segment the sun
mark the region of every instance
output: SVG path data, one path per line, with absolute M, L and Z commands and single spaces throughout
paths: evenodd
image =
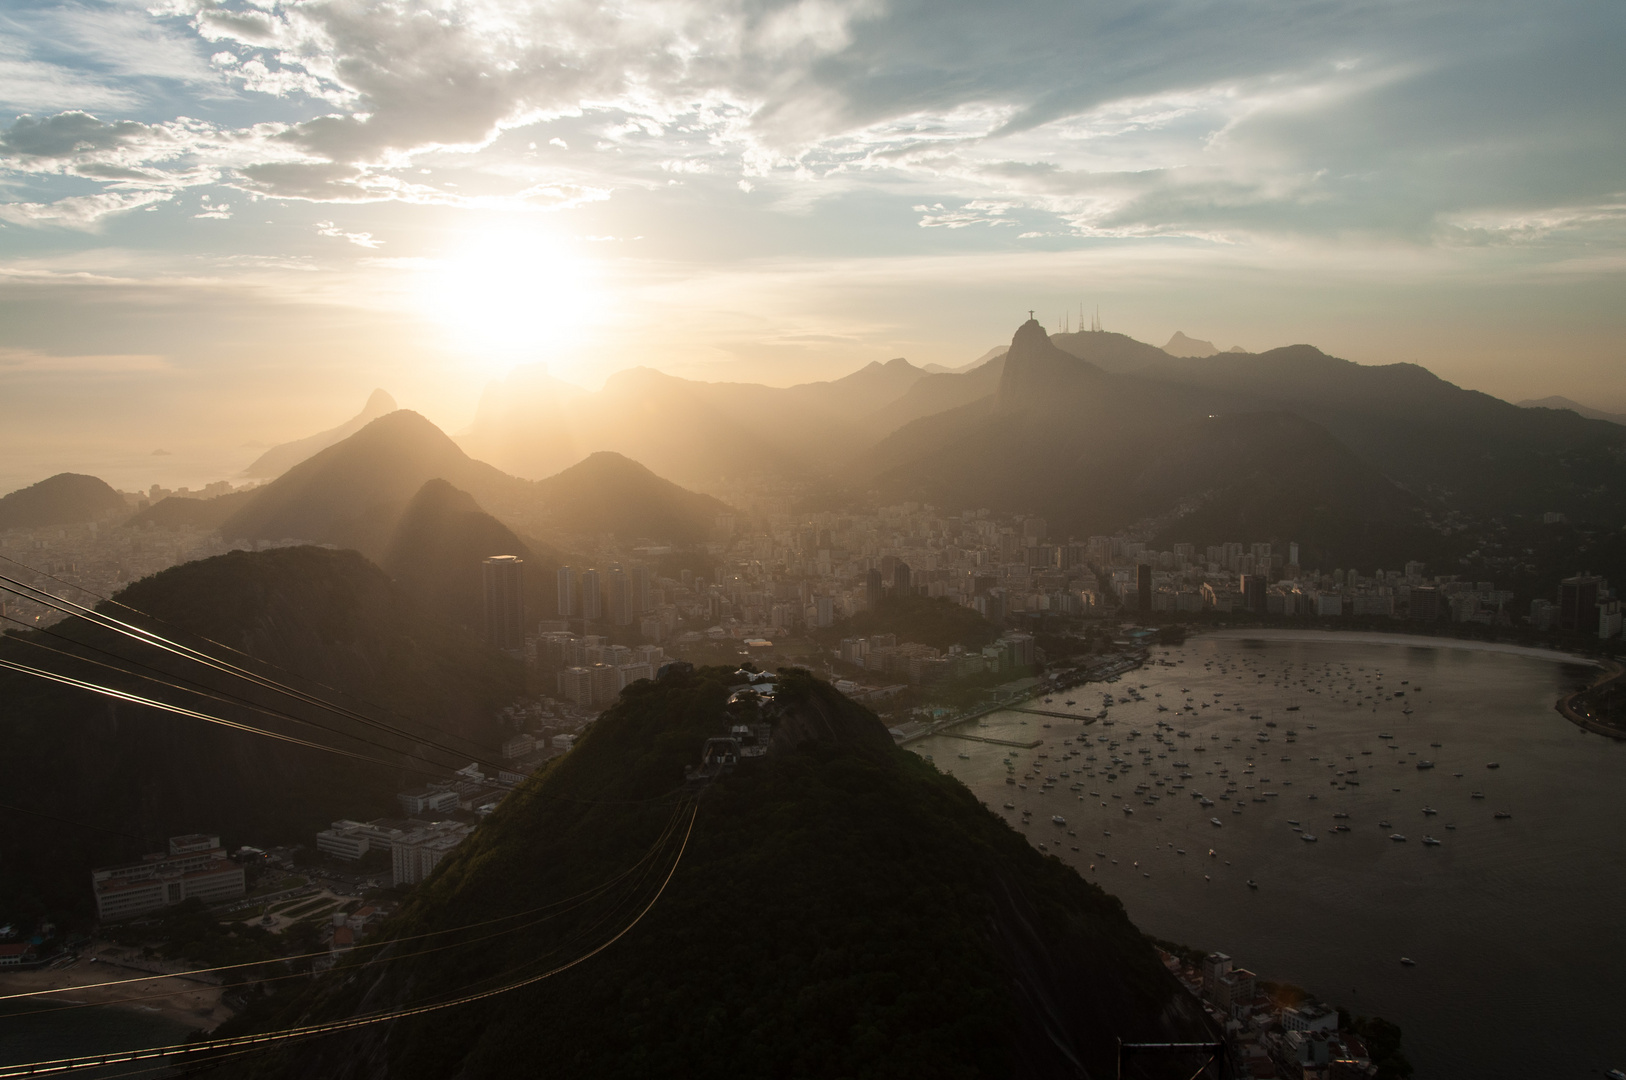
M 423 276 L 419 299 L 425 311 L 469 357 L 471 366 L 496 372 L 524 363 L 565 361 L 602 313 L 604 302 L 595 261 L 582 257 L 568 242 L 535 228 L 491 228 L 466 235 Z

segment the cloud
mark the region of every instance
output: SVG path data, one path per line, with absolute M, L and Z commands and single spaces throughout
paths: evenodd
M 365 248 L 374 249 L 382 245 L 383 241 L 375 239 L 370 232 L 348 232 L 337 226 L 331 221 L 317 222 L 316 229 L 319 235 L 343 239 L 352 244 Z
M 158 191 L 128 192 L 112 191 L 94 195 L 69 197 L 46 203 L 18 202 L 0 204 L 0 220 L 26 226 L 51 226 L 88 231 L 96 230 L 110 216 L 166 201 L 172 197 L 170 193 Z
M 20 118 L 0 139 L 1 166 L 19 175 L 76 177 L 125 192 L 223 181 L 255 197 L 330 203 L 383 202 L 495 209 L 568 210 L 673 180 L 719 199 L 754 190 L 764 212 L 810 214 L 817 202 L 864 192 L 898 218 L 971 245 L 1041 239 L 1188 237 L 1223 244 L 1276 235 L 1337 237 L 1364 232 L 1428 245 L 1497 234 L 1460 221 L 1531 218 L 1609 202 L 1626 167 L 1626 89 L 1615 75 L 1620 10 L 1608 0 L 1564 0 L 1546 15 L 1511 0 L 1290 4 L 1283 0 L 1113 0 L 1093 5 L 977 4 L 944 0 L 666 0 L 400 0 L 394 4 L 273 0 L 159 0 L 152 17 L 121 4 L 102 30 L 88 8 L 67 3 L 18 26 L 35 34 L 0 46 L 0 81 L 11 63 L 26 93 L 58 101 L 83 91 L 76 108 Z M 131 112 L 155 77 L 231 108 Z M 48 26 L 91 46 L 78 64 L 40 37 Z M 1525 229 L 1517 234 L 1543 244 L 1564 230 Z M 120 60 L 114 37 L 135 43 Z
M 10 375 L 35 374 L 55 375 L 62 374 L 149 374 L 175 371 L 174 365 L 164 356 L 140 354 L 78 355 L 65 356 L 50 354 L 28 349 L 0 347 L 0 378 Z

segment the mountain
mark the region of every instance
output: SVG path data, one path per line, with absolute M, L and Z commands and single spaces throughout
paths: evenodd
M 992 361 L 1003 357 L 1008 350 L 1008 346 L 997 346 L 990 349 L 974 360 L 956 367 L 948 367 L 933 363 L 925 365 L 921 369 L 929 374 L 956 374 L 965 373 L 976 369 Z
M 375 389 L 360 413 L 342 425 L 304 438 L 275 446 L 266 451 L 241 473 L 242 477 L 253 479 L 267 479 L 279 476 L 289 469 L 319 452 L 359 431 L 372 421 L 397 409 L 394 399 L 382 389 Z
M 222 1035 L 332 1019 L 516 983 L 582 956 L 626 929 L 620 940 L 565 971 L 473 1003 L 219 1064 L 225 1075 L 476 1080 L 546 1073 L 563 1078 L 806 1076 L 1071 1078 L 1115 1075 L 1118 1042 L 1212 1039 L 1213 1028 L 1114 899 L 1029 842 L 952 778 L 894 744 L 876 717 L 803 671 L 781 672 L 772 705 L 727 704 L 736 673 L 709 667 L 633 684 L 564 757 L 505 801 L 379 931 L 384 938 L 450 935 L 348 959 L 322 980 L 266 984 L 272 995 L 220 1029 Z M 684 769 L 698 764 L 704 741 L 750 721 L 771 725 L 765 756 L 742 759 L 691 801 L 683 793 Z
M 1167 358 L 1167 354 L 1155 347 L 1119 333 L 1100 331 L 1079 331 L 1054 335 L 1051 340 L 1056 347 L 1105 371 L 1117 373 L 1131 372 Z
M 1308 558 L 1323 551 L 1371 559 L 1394 543 L 1421 545 L 1418 501 L 1314 422 L 1289 410 L 1253 407 L 1218 408 L 1211 393 L 1104 370 L 1058 347 L 1035 320 L 1017 329 L 995 395 L 908 424 L 866 452 L 866 482 L 885 498 L 919 500 L 942 506 L 1042 513 L 1059 536 L 1109 533 L 1147 519 L 1168 517 L 1180 539 L 1213 542 L 1244 527 L 1248 534 L 1298 539 Z M 1120 357 L 1132 351 L 1118 342 L 1111 347 Z M 1114 335 L 1071 335 L 1109 341 Z
M 711 535 L 717 515 L 729 513 L 731 508 L 713 497 L 690 492 L 656 475 L 642 465 L 619 454 L 605 451 L 590 455 L 587 459 L 534 486 L 542 509 L 540 520 L 551 534 L 613 534 L 621 539 L 656 538 L 692 544 Z
M 351 436 L 296 465 L 257 492 L 219 526 L 227 539 L 272 540 L 288 538 L 355 548 L 375 559 L 381 557 L 407 503 L 428 480 L 440 478 L 475 496 L 484 505 L 520 506 L 530 494 L 530 485 L 470 458 L 434 424 L 415 412 L 399 410 L 375 420 Z
M 1309 345 L 1294 345 L 1256 354 L 1224 354 L 1196 360 L 1168 357 L 1137 372 L 1139 378 L 1178 394 L 1197 392 L 1213 411 L 1286 410 L 1319 424 L 1361 458 L 1438 510 L 1485 518 L 1502 514 L 1536 515 L 1557 510 L 1576 520 L 1616 520 L 1626 497 L 1626 431 L 1617 425 L 1555 410 L 1520 408 L 1486 394 L 1457 387 L 1416 364 L 1362 365 L 1328 355 Z
M 503 380 L 490 382 L 484 389 L 471 427 L 456 440 L 469 454 L 513 474 L 534 479 L 552 474 L 583 457 L 571 421 L 576 402 L 589 396 L 587 391 L 553 377 L 543 365 L 528 365 L 514 369 Z
M 956 372 L 932 374 L 915 382 L 904 395 L 873 413 L 865 425 L 873 438 L 881 438 L 911 421 L 961 407 L 990 396 L 996 392 L 1002 378 L 1007 350 L 1001 348 L 990 361 Z
M 1589 407 L 1562 396 L 1551 396 L 1538 400 L 1524 400 L 1517 403 L 1519 408 L 1541 408 L 1563 410 L 1568 410 L 1588 419 L 1599 420 L 1626 426 L 1626 414 L 1611 413 Z
M 1172 356 L 1194 358 L 1213 356 L 1221 351 L 1211 342 L 1189 337 L 1177 330 L 1162 350 Z
M 92 522 L 127 509 L 123 496 L 99 478 L 82 474 L 62 473 L 0 497 L 0 529 L 31 528 Z
M 233 514 L 252 500 L 257 492 L 253 489 L 245 489 L 209 499 L 169 496 L 133 515 L 125 524 L 130 527 L 151 526 L 172 529 L 187 527 L 205 531 L 217 529 Z
M 441 620 L 466 627 L 478 635 L 483 632 L 483 561 L 492 555 L 515 555 L 525 560 L 524 573 L 527 619 L 551 618 L 556 606 L 556 574 L 562 560 L 554 550 L 525 542 L 500 521 L 481 510 L 473 497 L 438 478 L 427 481 L 408 503 L 394 531 L 382 564 L 385 570 Z
M 887 402 L 896 400 L 904 395 L 929 374 L 900 357 L 884 363 L 876 361 L 855 372 L 836 380 L 796 385 L 788 389 L 790 395 L 814 402 L 829 410 L 868 412 Z
M 617 372 L 595 393 L 580 392 L 533 373 L 517 372 L 488 388 L 473 426 L 458 441 L 470 453 L 514 474 L 535 479 L 546 477 L 598 451 L 612 451 L 649 465 L 667 479 L 690 486 L 711 485 L 728 479 L 765 473 L 801 479 L 829 475 L 852 449 L 866 445 L 890 429 L 874 430 L 887 407 L 931 376 L 900 357 L 885 363 L 876 362 L 840 379 L 786 387 L 689 380 L 641 366 Z
M 11 671 L 0 672 L 0 724 L 7 750 L 0 758 L 0 786 L 7 802 L 45 817 L 11 818 L 0 832 L 0 898 L 14 902 L 30 891 L 45 910 L 86 910 L 88 869 L 160 849 L 166 836 L 217 831 L 228 845 L 311 844 L 313 833 L 338 817 L 371 818 L 392 811 L 394 793 L 425 778 L 404 755 L 425 735 L 485 749 L 500 743 L 494 713 L 523 691 L 523 671 L 511 662 L 436 621 L 357 553 L 305 547 L 228 554 L 175 567 L 128 586 L 115 599 L 144 615 L 104 602 L 99 608 L 381 718 L 393 716 L 416 737 L 401 739 L 219 676 L 75 619 L 0 640 L 0 656 L 384 759 L 384 765 L 358 761 L 108 699 Z M 284 705 L 333 732 L 257 715 L 246 709 L 92 665 L 107 658 L 61 638 L 150 664 L 166 677 L 183 675 L 259 702 Z M 422 754 L 455 770 L 468 761 L 423 748 Z M 246 652 L 254 660 L 228 655 L 222 646 Z M 45 648 L 85 655 L 76 660 Z

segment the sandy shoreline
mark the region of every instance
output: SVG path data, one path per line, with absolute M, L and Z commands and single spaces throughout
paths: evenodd
M 112 1006 L 157 1015 L 202 1031 L 210 1031 L 232 1015 L 232 1010 L 221 1002 L 222 988 L 194 980 L 154 975 L 143 978 L 142 973 L 108 963 L 91 963 L 89 953 L 65 968 L 0 973 L 0 995 L 74 987 L 136 977 L 140 981 L 114 986 L 80 989 L 15 1002 L 22 1007 L 90 1004 Z
M 1263 629 L 1224 629 L 1200 632 L 1191 636 L 1223 639 L 1383 645 L 1461 650 L 1498 653 L 1593 667 L 1601 667 L 1600 660 L 1554 650 L 1492 642 L 1486 642 L 1425 635 L 1355 631 Z

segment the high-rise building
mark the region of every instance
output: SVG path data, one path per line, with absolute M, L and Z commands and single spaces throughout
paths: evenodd
M 903 596 L 911 593 L 911 573 L 909 565 L 900 559 L 893 568 L 893 590 L 895 596 Z
M 1266 612 L 1266 575 L 1255 573 L 1242 575 L 1240 582 L 1240 590 L 1245 610 L 1262 615 Z
M 633 609 L 635 614 L 641 615 L 654 609 L 655 605 L 652 589 L 652 578 L 649 568 L 643 565 L 637 565 L 630 570 L 629 575 L 631 584 Z
M 866 578 L 866 597 L 867 609 L 873 612 L 880 608 L 883 591 L 883 580 L 882 571 L 877 568 L 872 568 L 867 571 Z
M 614 566 L 607 573 L 605 584 L 607 615 L 615 626 L 629 626 L 635 617 L 631 577 L 619 566 Z
M 557 612 L 561 617 L 568 619 L 577 613 L 579 587 L 575 570 L 568 566 L 561 566 L 557 572 Z
M 1296 567 L 1300 566 L 1300 556 L 1299 545 L 1296 541 L 1289 544 L 1289 555 L 1288 557 L 1289 565 Z
M 602 595 L 598 570 L 591 568 L 582 572 L 580 579 L 579 611 L 584 620 L 595 621 L 603 616 Z
M 1146 563 L 1139 563 L 1137 567 L 1136 577 L 1137 593 L 1137 610 L 1142 613 L 1150 613 L 1152 609 L 1152 567 Z
M 1594 575 L 1579 574 L 1562 581 L 1560 586 L 1558 624 L 1559 629 L 1589 633 L 1596 631 L 1598 624 L 1598 604 L 1603 584 L 1602 578 Z
M 1433 586 L 1417 586 L 1409 590 L 1409 615 L 1412 619 L 1432 622 L 1439 620 L 1441 608 L 1439 590 Z
M 525 618 L 523 588 L 523 560 L 513 555 L 498 555 L 485 559 L 483 568 L 485 635 L 487 643 L 497 648 L 512 651 L 524 648 Z

